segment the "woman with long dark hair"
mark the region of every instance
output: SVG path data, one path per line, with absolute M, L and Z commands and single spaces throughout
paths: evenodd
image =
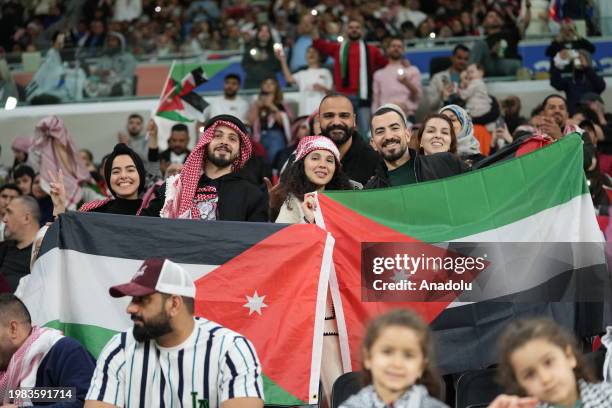
M 329 138 L 322 136 L 306 136 L 299 142 L 296 152 L 296 160 L 281 176 L 281 183 L 288 194 L 286 199 L 275 222 L 284 223 L 299 223 L 303 222 L 314 223 L 314 198 L 310 193 L 326 190 L 347 190 L 354 189 L 349 179 L 342 170 L 340 162 L 340 155 L 336 146 Z

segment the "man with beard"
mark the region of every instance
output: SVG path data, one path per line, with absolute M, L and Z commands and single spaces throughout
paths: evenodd
M 196 289 L 190 274 L 179 265 L 166 259 L 152 258 L 146 260 L 128 283 L 110 287 L 110 296 L 117 297 L 132 296 L 126 310 L 134 324 L 132 331 L 117 334 L 108 342 L 98 358 L 97 366 L 86 399 L 85 408 L 97 408 L 133 406 L 148 407 L 190 407 L 257 408 L 263 407 L 263 387 L 261 366 L 253 346 L 245 337 L 204 318 L 194 317 L 194 301 Z
M 370 107 L 372 100 L 371 86 L 373 73 L 387 64 L 387 59 L 377 47 L 366 44 L 363 40 L 363 26 L 360 20 L 353 18 L 348 21 L 346 33 L 348 40 L 340 43 L 321 39 L 316 28 L 312 32 L 313 45 L 322 55 L 332 57 L 334 61 L 334 82 L 337 92 L 350 98 L 354 107 L 354 111 L 358 111 L 359 127 L 360 131 L 365 133 L 369 127 L 370 115 Z
M 224 94 L 222 99 L 210 104 L 203 112 L 204 121 L 208 120 L 212 117 L 223 114 L 229 114 L 236 117 L 242 121 L 246 122 L 249 109 L 249 103 L 242 97 L 238 95 L 241 84 L 241 79 L 237 74 L 229 73 L 224 77 L 224 86 L 223 88 Z
M 60 331 L 52 328 L 33 326 L 29 311 L 19 298 L 11 294 L 0 294 L 0 385 L 0 400 L 5 403 L 4 407 L 29 406 L 32 401 L 11 396 L 10 390 L 32 387 L 68 387 L 73 388 L 72 400 L 53 405 L 64 407 L 82 407 L 95 366 L 95 360 L 79 342 L 69 337 L 64 337 Z
M 16 184 L 9 183 L 0 187 L 0 216 L 3 220 L 7 208 L 13 199 L 21 195 L 21 191 Z M 0 241 L 4 241 L 4 234 L 5 226 L 4 222 L 0 220 Z
M 372 111 L 374 111 L 383 104 L 392 103 L 401 107 L 408 119 L 413 123 L 415 122 L 415 114 L 423 93 L 421 81 L 421 74 L 418 68 L 410 64 L 408 60 L 404 58 L 404 43 L 402 39 L 398 37 L 393 37 L 389 42 L 387 48 L 387 54 L 389 61 L 386 67 L 375 72 L 373 78 L 373 94 Z
M 447 152 L 438 153 L 427 156 L 409 148 L 411 132 L 407 125 L 406 119 L 400 107 L 391 103 L 380 107 L 373 115 L 371 123 L 371 130 L 372 134 L 371 145 L 384 159 L 376 170 L 376 175 L 366 184 L 366 189 L 380 188 L 398 186 L 443 178 L 462 173 L 468 169 L 465 165 L 457 156 Z
M 140 156 L 143 162 L 147 163 L 149 144 L 146 135 L 143 131 L 143 117 L 139 114 L 133 113 L 129 115 L 126 128 L 127 134 L 124 132 L 118 132 L 118 143 L 126 144 Z
M 148 207 L 141 211 L 141 215 L 158 216 L 165 218 L 180 218 L 209 220 L 252 221 L 267 222 L 268 201 L 267 196 L 256 186 L 242 177 L 238 172 L 251 156 L 252 147 L 245 125 L 237 118 L 230 115 L 219 115 L 211 119 L 205 124 L 203 133 L 197 145 L 190 154 L 180 174 L 167 179 L 165 184 L 156 192 L 156 198 L 152 200 Z
M 322 99 L 319 109 L 319 118 L 322 135 L 328 137 L 335 143 L 339 150 L 343 169 L 350 179 L 364 185 L 373 176 L 380 159 L 376 153 L 371 147 L 367 145 L 359 135 L 356 128 L 356 118 L 351 101 L 344 95 L 332 93 Z

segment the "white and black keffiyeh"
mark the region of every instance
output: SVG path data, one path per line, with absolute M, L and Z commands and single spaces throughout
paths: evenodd
M 612 384 L 601 382 L 603 383 L 589 383 L 583 380 L 578 380 L 579 391 L 580 393 L 581 408 L 595 408 L 612 407 Z M 546 403 L 540 403 L 536 408 L 554 408 L 554 405 Z

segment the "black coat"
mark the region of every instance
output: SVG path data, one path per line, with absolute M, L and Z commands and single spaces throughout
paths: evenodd
M 452 153 L 445 152 L 428 155 L 421 154 L 409 148 L 411 157 L 415 157 L 415 175 L 417 182 L 422 182 L 440 179 L 460 174 L 469 170 L 465 163 Z M 387 166 L 382 160 L 380 164 L 376 170 L 376 174 L 369 180 L 365 187 L 367 189 L 371 189 L 391 187 Z
M 238 173 L 230 173 L 215 180 L 218 184 L 217 189 L 218 198 L 216 219 L 224 221 L 243 221 L 264 222 L 268 222 L 268 199 L 267 194 L 261 191 L 257 186 L 241 177 Z M 149 206 L 141 211 L 141 215 L 148 216 L 159 216 L 160 212 L 163 207 L 165 200 L 165 183 L 156 192 L 156 197 L 150 202 Z M 210 180 L 206 175 L 202 175 L 197 185 L 202 186 L 209 184 Z

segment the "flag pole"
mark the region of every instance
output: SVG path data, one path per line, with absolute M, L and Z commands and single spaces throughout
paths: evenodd
M 164 92 L 170 79 L 176 63 L 176 60 L 173 60 L 171 66 L 164 84 L 160 93 L 160 98 L 156 109 L 155 116 L 157 116 L 157 114 L 161 105 L 162 101 L 163 101 L 175 90 L 176 86 L 171 89 L 168 93 L 164 94 Z

